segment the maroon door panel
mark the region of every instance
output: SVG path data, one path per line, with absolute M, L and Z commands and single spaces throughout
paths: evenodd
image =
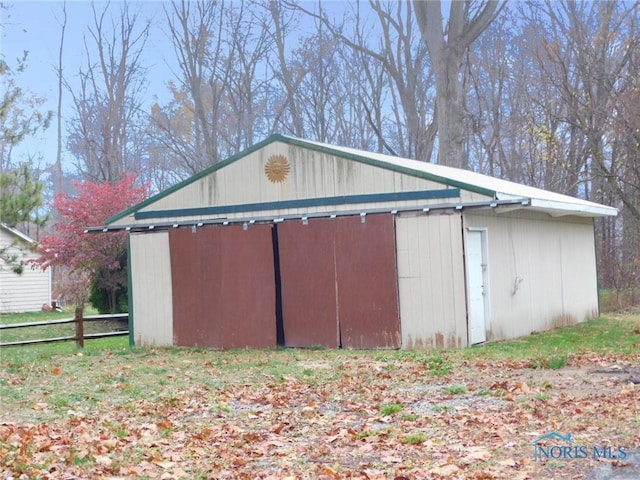
M 246 231 L 240 226 L 214 226 L 199 228 L 194 232 L 189 228 L 171 229 L 169 235 L 172 274 L 174 345 L 225 349 L 250 347 L 255 348 L 272 347 L 276 345 L 275 286 L 271 225 L 252 225 Z
M 390 214 L 366 215 L 364 223 L 360 217 L 341 217 L 336 219 L 336 257 L 340 327 L 342 348 L 399 348 L 401 343 L 398 299 L 394 217 Z
M 336 349 L 339 345 L 339 331 L 336 302 L 336 281 L 334 255 L 334 237 L 335 221 L 328 219 L 310 220 L 306 226 L 300 221 L 286 221 L 278 225 L 278 237 L 281 283 L 283 320 L 285 345 L 291 347 L 308 347 L 314 345 L 321 345 Z

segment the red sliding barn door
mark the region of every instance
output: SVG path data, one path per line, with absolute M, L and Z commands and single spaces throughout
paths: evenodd
M 307 347 L 318 345 L 335 348 L 340 346 L 338 321 L 336 309 L 337 301 L 334 256 L 334 233 L 335 221 L 328 219 L 309 221 L 306 226 L 300 221 L 287 221 L 278 225 L 278 243 L 279 247 L 283 319 L 285 345 L 291 347 Z
M 322 345 L 329 347 L 362 348 L 399 348 L 401 339 L 398 300 L 394 219 L 392 215 L 369 215 L 362 221 L 361 217 L 341 217 L 333 219 L 313 219 L 304 224 L 300 221 L 286 221 L 278 226 L 278 237 L 280 264 L 283 320 L 285 345 L 295 347 Z
M 342 347 L 363 349 L 374 348 L 399 348 L 401 343 L 398 298 L 394 216 L 383 214 L 365 216 L 364 223 L 360 217 L 341 217 L 336 219 L 336 261 L 338 288 L 338 299 L 340 326 Z
M 271 225 L 252 225 L 246 230 L 239 226 L 212 226 L 199 228 L 194 232 L 189 228 L 171 229 L 169 235 L 172 275 L 174 338 L 174 345 L 225 349 L 250 347 L 255 348 L 276 346 L 275 281 Z

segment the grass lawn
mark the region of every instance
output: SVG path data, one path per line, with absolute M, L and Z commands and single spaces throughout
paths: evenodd
M 567 357 L 583 354 L 629 354 L 638 353 L 638 348 L 640 336 L 640 311 L 635 314 L 615 315 L 586 321 L 567 328 L 558 329 L 504 342 L 495 342 L 471 348 L 464 351 L 470 358 L 481 358 L 496 359 L 505 358 L 538 360 L 555 356 L 563 356 Z
M 430 351 L 374 351 L 285 349 L 224 351 L 170 348 L 130 348 L 126 337 L 87 341 L 85 350 L 78 351 L 72 343 L 0 349 L 0 478 L 161 478 L 318 479 L 469 478 L 473 479 L 584 478 L 590 468 L 605 461 L 624 469 L 620 459 L 533 459 L 533 441 L 549 432 L 570 433 L 577 445 L 603 445 L 633 449 L 640 448 L 640 386 L 633 381 L 640 378 L 640 312 L 599 319 L 521 339 L 460 350 Z
M 59 324 L 0 330 L 0 343 L 31 340 L 75 336 L 75 323 Z M 5 325 L 20 323 L 44 322 L 52 320 L 73 319 L 75 312 L 34 312 L 14 314 L 0 314 L 0 324 Z M 48 343 L 23 347 L 11 347 L 6 355 L 23 355 L 30 356 L 37 353 L 45 356 L 76 352 L 75 344 L 72 340 L 61 343 Z M 84 334 L 108 332 L 123 327 L 121 322 L 110 320 L 84 321 Z M 84 341 L 88 350 L 103 350 L 107 348 L 128 347 L 128 338 L 117 337 L 109 340 L 100 339 Z M 84 316 L 97 315 L 97 312 L 91 309 L 85 309 Z

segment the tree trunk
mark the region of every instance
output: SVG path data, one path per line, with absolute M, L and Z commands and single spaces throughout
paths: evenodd
M 67 19 L 66 6 L 66 2 L 63 2 L 62 13 L 63 11 L 63 20 L 61 26 L 61 33 L 58 60 L 58 67 L 57 71 L 58 75 L 58 92 L 57 115 L 57 148 L 56 161 L 54 167 L 54 193 L 58 194 L 62 192 L 62 179 L 63 175 L 62 168 L 62 112 L 63 78 L 63 49 Z
M 487 1 L 470 16 L 471 1 L 450 1 L 450 9 L 446 28 L 443 29 L 442 0 L 414 0 L 413 4 L 422 38 L 428 49 L 436 81 L 436 101 L 438 136 L 438 164 L 461 168 L 466 168 L 468 164 L 465 153 L 465 116 L 463 98 L 464 89 L 461 70 L 466 50 L 472 43 L 487 27 L 505 4 L 498 1 Z

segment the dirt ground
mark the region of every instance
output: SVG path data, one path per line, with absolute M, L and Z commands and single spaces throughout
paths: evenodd
M 437 376 L 422 359 L 392 354 L 380 359 L 376 354 L 290 353 L 260 353 L 258 359 L 247 354 L 219 356 L 212 352 L 151 352 L 147 354 L 60 358 L 44 365 L 24 365 L 3 376 L 2 381 L 12 386 L 0 411 L 0 479 L 22 478 L 73 479 L 87 478 L 317 479 L 572 479 L 587 478 L 593 469 L 604 464 L 617 471 L 634 468 L 623 454 L 640 448 L 640 356 L 579 356 L 558 370 L 538 369 L 513 361 L 459 361 Z M 588 449 L 589 458 L 534 458 L 535 441 L 552 432 L 562 436 L 571 435 L 571 443 L 555 437 L 540 443 L 548 451 L 552 446 Z M 592 458 L 593 447 L 612 453 L 608 458 Z

